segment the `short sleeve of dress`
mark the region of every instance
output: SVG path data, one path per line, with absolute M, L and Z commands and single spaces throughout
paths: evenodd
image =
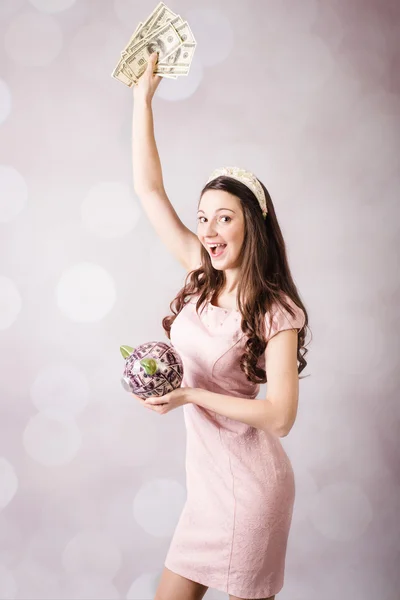
M 286 295 L 285 299 L 294 312 L 293 318 L 288 311 L 282 304 L 276 305 L 276 307 L 273 311 L 271 316 L 266 315 L 266 327 L 267 341 L 277 334 L 279 332 L 284 330 L 297 329 L 298 331 L 305 325 L 305 312 L 299 307 Z

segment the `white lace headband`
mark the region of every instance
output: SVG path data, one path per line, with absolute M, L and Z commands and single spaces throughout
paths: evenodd
M 253 193 L 256 197 L 261 207 L 264 219 L 265 219 L 268 212 L 266 202 L 264 191 L 260 183 L 253 173 L 237 167 L 224 167 L 215 169 L 209 178 L 207 183 L 220 176 L 225 176 L 233 178 L 247 186 Z

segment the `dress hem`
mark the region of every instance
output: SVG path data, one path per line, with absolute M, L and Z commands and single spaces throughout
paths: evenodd
M 225 586 L 217 582 L 214 582 L 212 577 L 207 580 L 204 579 L 187 571 L 169 565 L 168 560 L 165 560 L 164 565 L 167 569 L 185 578 L 205 586 L 209 588 L 242 598 L 244 599 L 251 598 L 251 600 L 262 600 L 278 594 L 283 589 L 283 583 L 274 590 L 269 590 L 266 592 L 259 592 L 244 590 L 230 586 Z

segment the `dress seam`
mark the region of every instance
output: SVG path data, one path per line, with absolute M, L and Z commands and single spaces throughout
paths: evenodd
M 229 466 L 232 478 L 232 492 L 234 501 L 233 522 L 232 535 L 231 548 L 228 567 L 227 580 L 226 589 L 229 594 L 229 583 L 232 560 L 234 542 L 236 522 L 236 504 L 235 489 L 234 476 L 232 468 L 231 458 L 228 452 Z M 219 429 L 219 433 L 221 442 L 223 444 L 221 436 L 221 429 Z

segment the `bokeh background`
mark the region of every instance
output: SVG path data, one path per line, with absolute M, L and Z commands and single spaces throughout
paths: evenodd
M 123 363 L 118 346 L 167 339 L 160 323 L 187 275 L 155 235 L 133 190 L 131 159 L 132 91 L 110 75 L 134 28 L 157 4 L 145 0 L 0 0 L 0 599 L 152 599 L 171 538 L 185 500 L 185 433 L 182 409 L 163 416 L 143 409 L 120 385 Z M 170 0 L 167 6 L 188 20 L 198 43 L 189 78 L 161 81 L 154 100 L 155 127 L 167 193 L 184 223 L 195 231 L 197 202 L 202 185 L 214 167 L 232 164 L 254 171 L 270 191 L 287 244 L 292 272 L 309 314 L 312 335 L 295 427 L 282 441 L 295 469 L 297 494 L 281 600 L 398 600 L 400 585 L 399 326 L 400 6 L 393 0 L 216 0 L 205 2 Z M 228 595 L 210 589 L 206 598 L 220 600 Z

